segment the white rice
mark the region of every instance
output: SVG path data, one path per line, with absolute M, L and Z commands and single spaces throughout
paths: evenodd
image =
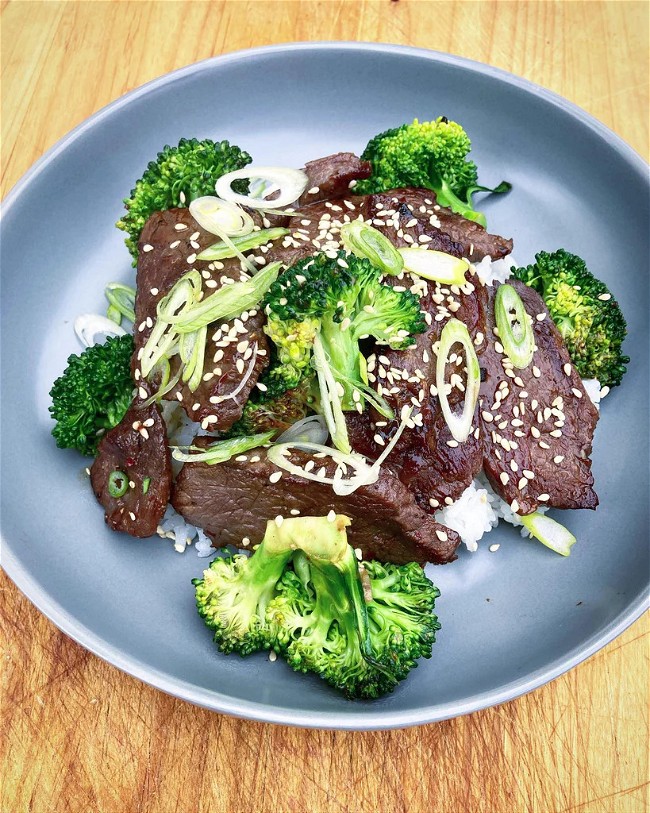
M 493 261 L 491 257 L 488 255 L 479 262 L 473 264 L 473 268 L 482 283 L 491 286 L 497 281 L 501 283 L 506 282 L 511 276 L 512 269 L 518 267 L 511 254 L 501 259 Z
M 442 524 L 458 532 L 463 542 L 472 553 L 478 549 L 478 543 L 484 535 L 497 526 L 499 518 L 492 504 L 487 490 L 482 484 L 475 480 L 452 505 L 447 506 L 435 514 L 435 519 Z

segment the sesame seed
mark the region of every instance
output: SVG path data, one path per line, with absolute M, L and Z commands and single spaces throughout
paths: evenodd
M 450 440 L 446 442 L 449 447 L 454 448 L 458 447 L 458 441 L 454 440 Z
M 444 542 L 448 540 L 448 536 L 446 532 L 438 529 L 437 528 L 435 532 L 438 539 L 442 542 Z
M 278 528 L 279 527 L 283 524 L 284 519 L 285 518 L 281 515 L 279 515 L 275 517 L 275 520 L 274 520 Z
M 336 518 L 336 514 L 334 510 L 330 510 L 328 513 L 327 518 L 328 522 L 335 522 Z
M 136 516 L 133 512 L 129 512 L 129 517 L 130 517 L 132 521 L 136 521 Z
M 501 481 L 504 486 L 508 484 L 509 480 L 509 475 L 505 472 L 501 472 L 499 476 Z
M 143 252 L 147 253 L 153 250 L 154 247 L 153 246 L 149 244 L 145 244 L 143 247 Z
M 537 500 L 542 502 L 546 502 L 550 499 L 550 495 L 546 493 L 545 493 L 538 495 Z
M 174 228 L 176 229 L 174 230 L 181 231 L 186 229 L 189 227 L 185 224 L 181 223 L 177 223 Z
M 146 389 L 142 386 L 141 385 L 138 389 L 138 393 L 140 398 L 144 400 L 148 397 L 148 394 Z
M 563 433 L 562 433 L 561 429 L 557 429 L 550 432 L 550 436 L 557 438 L 561 437 Z
M 481 414 L 482 418 L 488 423 L 493 422 L 494 419 L 492 414 L 490 412 L 486 411 L 482 411 Z
M 489 551 L 492 552 L 496 552 L 500 548 L 500 544 L 499 543 L 495 543 L 489 546 Z
M 377 444 L 381 446 L 385 446 L 385 441 L 379 433 L 375 434 L 373 439 Z
M 570 363 L 565 363 L 563 366 L 563 370 L 566 375 L 570 377 L 572 370 L 572 368 Z
M 300 514 L 300 510 L 295 508 L 290 510 L 290 514 L 293 516 L 297 516 Z
M 272 473 L 269 477 L 269 481 L 272 483 L 276 483 L 280 480 L 282 476 L 282 472 L 281 471 L 277 471 Z
M 535 426 L 531 426 L 530 431 L 531 435 L 535 438 L 539 438 L 541 435 L 540 431 Z
M 611 299 L 611 294 L 607 293 L 604 293 L 600 295 L 599 294 L 598 299 L 602 301 L 607 301 Z
M 513 458 L 510 462 L 510 467 L 513 472 L 517 472 L 518 470 L 518 465 L 514 459 Z
M 546 318 L 546 314 L 544 313 L 540 313 L 536 315 L 536 320 L 540 322 L 544 320 Z
M 575 396 L 577 398 L 581 398 L 582 396 L 582 392 L 576 388 L 572 388 L 572 392 Z
M 516 513 L 519 509 L 519 504 L 517 500 L 515 499 L 514 498 L 510 505 L 512 511 Z

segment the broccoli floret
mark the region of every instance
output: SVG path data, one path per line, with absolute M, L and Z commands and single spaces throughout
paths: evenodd
M 360 340 L 371 336 L 395 349 L 404 349 L 415 342 L 412 334 L 423 332 L 426 327 L 417 297 L 409 291 L 399 291 L 381 282 L 381 272 L 367 260 L 341 251 L 334 258 L 321 254 L 300 261 L 277 279 L 266 294 L 265 309 L 268 317 L 267 334 L 282 337 L 278 352 L 281 367 L 288 368 L 289 379 L 311 359 L 314 336 L 319 335 L 334 377 L 342 389 L 341 402 L 343 411 L 355 409 L 354 391 L 361 398 L 366 387 L 362 370 L 363 362 L 359 344 Z M 283 365 L 283 357 L 289 360 Z
M 416 119 L 411 123 L 384 132 L 371 139 L 362 154 L 362 158 L 372 163 L 372 175 L 368 179 L 359 181 L 355 188 L 355 193 L 364 194 L 380 192 L 395 188 L 412 186 L 433 189 L 438 204 L 450 208 L 455 212 L 486 227 L 485 216 L 473 208 L 472 195 L 479 191 L 502 193 L 512 188 L 508 182 L 502 182 L 493 189 L 478 185 L 477 165 L 466 157 L 471 150 L 471 141 L 462 126 L 443 117 L 428 122 L 420 122 Z
M 305 417 L 313 410 L 314 398 L 312 391 L 312 374 L 305 376 L 296 388 L 286 389 L 284 382 L 281 378 L 273 380 L 273 368 L 259 381 L 268 389 L 251 397 L 245 405 L 242 416 L 229 432 L 229 436 L 249 435 L 265 431 L 276 430 L 281 433 L 299 420 Z
M 250 558 L 239 555 L 213 561 L 203 578 L 194 580 L 198 610 L 215 635 L 215 640 L 221 651 L 248 654 L 257 649 L 272 649 L 284 656 L 291 667 L 300 672 L 313 672 L 351 698 L 376 698 L 393 690 L 416 664 L 419 657 L 430 657 L 438 622 L 432 611 L 438 592 L 418 565 L 381 565 L 375 562 L 359 563 L 347 540 L 346 528 L 350 522 L 347 517 L 337 516 L 333 522 L 324 517 L 301 517 L 285 519 L 279 527 L 275 521 L 269 522 L 263 541 Z M 372 597 L 365 595 L 360 567 L 366 572 Z
M 79 355 L 70 355 L 65 371 L 54 383 L 50 392 L 52 404 L 49 408 L 52 418 L 57 422 L 52 432 L 59 448 L 73 448 L 88 456 L 95 455 L 101 434 L 118 424 L 131 403 L 134 387 L 130 373 L 130 363 L 134 348 L 132 335 L 126 334 L 118 337 L 109 337 L 104 344 L 96 344 L 86 349 Z
M 154 161 L 150 162 L 142 177 L 137 182 L 129 197 L 124 200 L 127 212 L 115 225 L 129 234 L 125 242 L 136 264 L 138 253 L 138 240 L 145 223 L 154 212 L 167 210 L 180 205 L 187 205 L 197 197 L 215 194 L 215 183 L 222 175 L 242 168 L 251 162 L 251 156 L 227 141 L 215 142 L 211 140 L 181 139 L 176 147 L 165 146 Z M 245 192 L 246 182 L 236 182 L 233 187 L 236 191 Z
M 536 290 L 543 298 L 554 322 L 560 331 L 570 356 L 581 377 L 585 379 L 597 379 L 602 386 L 614 387 L 620 384 L 630 358 L 621 352 L 622 344 L 627 332 L 627 326 L 618 304 L 605 284 L 594 277 L 580 257 L 561 249 L 551 253 L 541 252 L 536 255 L 534 264 L 513 270 L 515 277 Z

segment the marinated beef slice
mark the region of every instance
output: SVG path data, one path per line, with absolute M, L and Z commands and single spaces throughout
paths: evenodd
M 352 153 L 342 152 L 308 162 L 304 168 L 308 178 L 308 183 L 305 191 L 299 200 L 298 205 L 302 206 L 326 200 L 343 197 L 348 194 L 351 182 L 368 178 L 372 170 L 370 162 L 361 159 Z
M 368 380 L 393 409 L 396 418 L 388 420 L 369 408 L 360 415 L 352 413 L 347 415 L 348 428 L 353 448 L 373 460 L 380 455 L 396 431 L 404 408 L 413 408 L 412 420 L 384 464 L 411 490 L 422 509 L 431 511 L 458 499 L 482 467 L 482 445 L 478 435 L 478 415 L 473 423 L 474 431 L 464 443 L 454 440 L 442 412 L 436 387 L 436 347 L 443 327 L 453 316 L 465 324 L 475 344 L 484 335 L 487 294 L 475 275 L 468 272 L 464 286 L 445 286 L 403 273 L 386 281 L 410 289 L 421 296 L 420 302 L 427 324 L 425 332 L 416 336 L 416 344 L 402 352 L 378 345 L 368 360 Z M 460 353 L 447 366 L 445 380 L 451 387 L 448 398 L 453 409 L 461 411 L 464 398 L 464 354 Z
M 145 409 L 130 407 L 121 422 L 104 436 L 99 445 L 98 454 L 91 468 L 91 484 L 96 497 L 105 510 L 105 520 L 111 529 L 124 532 L 137 537 L 147 537 L 155 534 L 166 508 L 170 496 L 172 475 L 166 429 L 159 407 L 152 405 Z M 119 472 L 125 476 L 128 486 L 123 496 L 115 498 L 109 492 L 109 478 L 113 472 Z
M 557 329 L 553 323 L 542 299 L 535 291 L 518 281 L 509 281 L 521 297 L 528 315 L 532 319 L 536 349 L 531 364 L 524 369 L 513 368 L 494 332 L 494 296 L 498 286 L 490 288 L 485 351 L 481 358 L 481 366 L 485 368 L 485 379 L 481 386 L 479 401 L 483 431 L 485 471 L 495 490 L 519 514 L 529 514 L 542 505 L 560 508 L 595 508 L 599 501 L 593 489 L 590 455 L 598 413 L 585 391 Z
M 203 279 L 203 290 L 206 298 L 226 284 L 246 279 L 238 259 L 229 259 L 212 263 L 195 259 L 198 254 L 219 239 L 202 229 L 191 216 L 188 209 L 178 208 L 153 214 L 145 225 L 140 239 L 137 278 L 135 341 L 133 371 L 137 386 L 143 385 L 138 366 L 138 353 L 146 342 L 155 323 L 157 305 L 179 279 L 191 270 L 199 271 Z M 168 400 L 179 399 L 189 416 L 210 430 L 226 430 L 241 417 L 243 408 L 261 372 L 268 365 L 268 344 L 262 329 L 264 318 L 261 312 L 253 310 L 226 322 L 215 322 L 208 326 L 203 380 L 193 393 L 182 383 L 168 393 Z M 250 375 L 240 390 L 240 383 L 250 370 Z M 177 370 L 178 358 L 172 365 L 172 375 Z M 259 248 L 255 253 L 264 258 L 264 252 Z
M 494 261 L 512 253 L 512 240 L 488 233 L 480 224 L 469 220 L 437 204 L 435 194 L 431 190 L 414 188 L 401 188 L 373 195 L 371 208 L 372 224 L 398 245 L 416 245 L 426 243 L 432 248 L 466 258 L 475 263 L 489 255 Z
M 265 449 L 259 448 L 228 462 L 211 466 L 204 463 L 186 463 L 176 479 L 172 499 L 173 506 L 189 522 L 206 530 L 218 548 L 230 544 L 240 547 L 259 543 L 263 537 L 268 519 L 296 515 L 325 516 L 331 511 L 349 516 L 352 521 L 349 531 L 350 544 L 362 550 L 364 558 L 396 563 L 417 562 L 445 563 L 453 560 L 460 540 L 455 532 L 442 526 L 418 507 L 412 495 L 398 479 L 383 470 L 377 483 L 360 488 L 349 496 L 337 496 L 330 485 L 309 481 L 278 468 L 268 460 Z M 291 457 L 292 462 L 302 466 L 310 459 L 307 454 L 295 451 Z M 328 476 L 333 476 L 333 463 L 324 459 L 315 461 L 318 467 L 325 466 Z M 197 438 L 195 444 L 205 444 L 206 440 Z

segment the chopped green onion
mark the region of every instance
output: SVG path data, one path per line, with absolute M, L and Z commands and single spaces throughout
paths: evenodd
M 563 556 L 569 556 L 571 547 L 575 544 L 576 538 L 569 530 L 559 523 L 539 512 L 519 517 L 524 526 L 528 529 L 531 534 L 543 544 L 555 552 Z
M 159 310 L 158 315 L 174 326 L 179 333 L 190 332 L 218 320 L 226 320 L 240 315 L 243 311 L 255 308 L 260 302 L 278 275 L 282 263 L 274 262 L 263 268 L 251 279 L 223 286 L 200 302 L 192 305 L 177 315 L 173 315 L 168 309 L 163 312 Z
M 406 271 L 413 273 L 425 279 L 448 285 L 463 285 L 466 281 L 465 274 L 471 265 L 466 259 L 458 258 L 444 252 L 420 248 L 400 248 L 399 252 L 403 259 L 404 267 Z
M 151 482 L 151 478 L 149 477 L 145 477 L 142 483 L 142 489 L 143 495 L 146 495 L 149 489 L 150 484 Z
M 404 265 L 403 257 L 387 237 L 376 229 L 358 220 L 343 225 L 340 230 L 341 239 L 346 249 L 358 257 L 367 259 L 384 273 L 391 275 L 399 275 Z
M 232 238 L 231 243 L 241 252 L 245 252 L 253 249 L 291 233 L 290 230 L 285 228 L 271 228 L 252 232 L 251 234 L 239 237 Z M 212 245 L 197 255 L 197 260 L 210 261 L 216 261 L 231 258 L 238 255 L 226 243 L 222 241 Z
M 224 234 L 238 237 L 246 235 L 253 231 L 254 225 L 252 217 L 239 206 L 230 201 L 213 196 L 203 196 L 192 201 L 189 206 L 190 214 L 203 229 L 220 237 Z
M 107 308 L 106 315 L 108 319 L 112 321 L 117 325 L 121 325 L 122 315 L 118 309 L 112 305 L 109 305 Z
M 506 284 L 502 284 L 497 289 L 494 302 L 495 318 L 499 334 L 499 339 L 507 355 L 514 366 L 521 369 L 527 367 L 533 358 L 534 348 L 534 336 L 531 323 L 521 298 L 513 286 Z
M 317 333 L 313 346 L 313 362 L 317 375 L 320 393 L 320 408 L 325 419 L 332 441 L 337 449 L 345 454 L 350 454 L 351 450 L 344 413 L 343 412 L 339 390 L 342 386 L 334 377 L 319 335 Z
M 109 303 L 107 312 L 107 316 L 118 324 L 121 324 L 121 317 L 125 317 L 132 322 L 135 322 L 135 304 L 136 292 L 134 288 L 117 282 L 111 282 L 106 285 L 104 293 Z
M 269 442 L 275 433 L 275 430 L 249 436 L 239 437 L 217 441 L 204 449 L 195 446 L 183 447 L 173 447 L 172 456 L 175 460 L 183 462 L 204 462 L 210 465 L 226 462 L 234 456 L 263 445 Z M 191 454 L 188 452 L 196 452 Z
M 129 483 L 127 475 L 123 472 L 118 470 L 115 470 L 110 473 L 108 480 L 108 490 L 110 495 L 115 499 L 122 497 L 128 489 Z
M 242 169 L 225 174 L 217 180 L 215 187 L 218 196 L 224 200 L 241 204 L 253 209 L 275 210 L 296 202 L 308 185 L 308 178 L 305 172 L 291 168 L 277 167 L 260 167 L 248 166 Z M 241 179 L 249 180 L 252 184 L 255 194 L 243 195 L 235 193 L 232 189 L 232 182 Z M 270 200 L 265 197 L 276 191 L 280 192 L 276 197 Z
M 436 366 L 436 386 L 443 415 L 454 439 L 459 442 L 464 442 L 468 437 L 470 433 L 480 387 L 480 367 L 472 341 L 466 326 L 458 320 L 452 318 L 447 323 L 441 333 Z M 465 353 L 467 376 L 463 409 L 460 416 L 453 413 L 449 403 L 445 378 L 446 368 L 452 347 L 458 343 L 462 345 Z

